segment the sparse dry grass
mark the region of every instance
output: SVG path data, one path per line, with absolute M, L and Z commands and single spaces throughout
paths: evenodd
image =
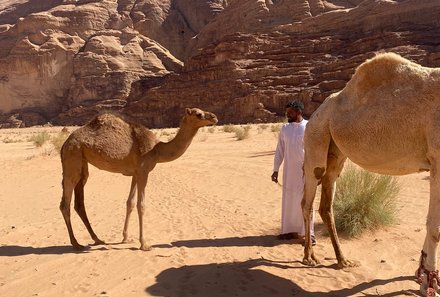
M 30 137 L 29 140 L 31 142 L 33 142 L 36 147 L 42 147 L 50 138 L 50 134 L 46 131 L 44 131 Z
M 228 125 L 224 125 L 223 128 L 223 132 L 229 133 L 233 133 L 235 129 L 235 126 L 231 124 L 226 124 Z
M 336 226 L 337 230 L 342 232 L 350 236 L 357 236 L 368 230 L 371 231 L 383 226 L 391 224 L 396 221 L 396 197 L 400 190 L 400 186 L 394 177 L 375 174 L 355 167 L 354 165 L 349 165 L 337 180 L 335 197 L 333 206 Z
M 62 146 L 70 134 L 68 131 L 63 130 L 51 138 L 51 143 L 56 151 L 59 153 L 60 153 Z

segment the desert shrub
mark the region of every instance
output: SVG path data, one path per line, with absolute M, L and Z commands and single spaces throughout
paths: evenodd
M 235 132 L 235 128 L 236 128 L 235 126 L 231 124 L 228 124 L 223 126 L 223 131 L 227 133 L 230 133 Z
M 260 124 L 259 127 L 260 128 L 263 130 L 266 130 L 268 128 L 268 124 Z
M 2 142 L 6 144 L 9 143 L 15 143 L 22 142 L 22 140 L 18 139 L 16 139 L 7 137 L 3 139 Z
M 61 131 L 51 139 L 51 142 L 55 149 L 58 153 L 61 151 L 62 146 L 68 137 L 69 136 L 69 132 L 67 130 L 63 130 Z
M 210 133 L 214 133 L 216 130 L 215 126 L 212 126 L 208 128 L 208 132 Z
M 349 165 L 337 181 L 335 196 L 333 206 L 336 228 L 351 237 L 360 235 L 365 231 L 371 231 L 381 226 L 392 224 L 396 221 L 396 208 L 395 199 L 400 190 L 400 186 L 394 177 L 375 174 L 367 171 L 355 168 L 353 165 Z
M 234 131 L 236 139 L 239 140 L 243 140 L 249 138 L 249 129 L 247 129 L 243 127 L 235 127 Z
M 280 132 L 281 128 L 282 125 L 278 124 L 275 124 L 271 125 L 271 131 L 274 132 Z
M 33 142 L 35 146 L 40 147 L 46 142 L 50 139 L 50 136 L 48 132 L 44 131 L 42 132 L 37 134 L 30 137 L 29 141 Z

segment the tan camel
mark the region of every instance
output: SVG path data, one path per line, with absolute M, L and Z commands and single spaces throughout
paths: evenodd
M 360 65 L 351 79 L 343 90 L 329 96 L 310 118 L 305 133 L 305 158 L 304 169 L 305 179 L 304 198 L 302 202 L 306 231 L 306 240 L 303 263 L 314 266 L 318 262 L 314 254 L 310 236 L 310 224 L 312 207 L 318 183 L 323 184 L 319 212 L 328 229 L 338 262 L 340 267 L 352 266 L 353 262 L 346 259 L 341 250 L 334 221 L 332 205 L 336 180 L 340 173 L 347 158 L 367 170 L 381 174 L 392 175 L 401 175 L 430 170 L 430 200 L 427 221 L 427 233 L 423 247 L 419 273 L 431 275 L 431 280 L 437 281 L 436 272 L 437 249 L 440 237 L 440 178 L 438 174 L 440 163 L 440 69 L 423 67 L 392 53 L 385 53 L 377 56 Z M 422 290 L 426 291 L 429 280 L 425 279 Z
M 84 189 L 88 176 L 88 162 L 100 169 L 133 177 L 127 203 L 127 208 L 123 234 L 123 243 L 128 241 L 128 227 L 130 215 L 135 205 L 135 194 L 137 188 L 137 206 L 139 222 L 141 250 L 149 250 L 144 235 L 143 221 L 145 209 L 145 190 L 149 172 L 159 163 L 172 161 L 178 158 L 186 151 L 199 128 L 217 123 L 217 118 L 214 114 L 195 108 L 191 109 L 187 108 L 180 124 L 180 128 L 174 139 L 166 143 L 159 141 L 151 131 L 139 124 L 125 121 L 121 117 L 111 114 L 102 114 L 93 119 L 90 123 L 73 132 L 66 141 L 61 150 L 61 159 L 63 171 L 63 179 L 62 183 L 63 193 L 60 208 L 66 223 L 71 243 L 76 250 L 85 248 L 77 242 L 73 232 L 70 216 L 70 204 L 73 190 L 75 194 L 75 209 L 85 225 L 95 244 L 104 244 L 94 232 L 90 224 L 85 210 L 84 199 Z

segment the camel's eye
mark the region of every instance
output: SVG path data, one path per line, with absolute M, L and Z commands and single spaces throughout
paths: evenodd
M 198 112 L 197 114 L 196 112 L 196 116 L 200 119 L 202 119 L 203 114 Z

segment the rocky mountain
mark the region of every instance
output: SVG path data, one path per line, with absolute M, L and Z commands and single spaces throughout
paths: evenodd
M 219 116 L 220 124 L 274 121 L 282 117 L 285 103 L 295 97 L 305 101 L 307 115 L 311 114 L 328 95 L 343 88 L 358 65 L 379 51 L 393 51 L 425 66 L 440 67 L 440 2 L 433 0 L 367 0 L 363 1 L 281 0 L 67 0 L 49 1 L 29 0 L 7 1 L 0 3 L 0 126 L 4 127 L 37 125 L 49 122 L 59 125 L 83 124 L 101 110 L 117 110 L 138 119 L 150 127 L 177 126 L 184 107 L 200 107 L 214 112 Z

